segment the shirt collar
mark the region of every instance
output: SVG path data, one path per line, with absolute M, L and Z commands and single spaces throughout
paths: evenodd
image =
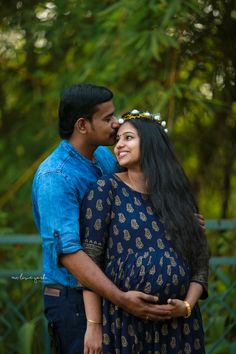
M 68 140 L 64 140 L 61 142 L 61 146 L 71 155 L 76 158 L 80 160 L 82 159 L 83 160 L 87 163 L 92 165 L 96 164 L 96 159 L 94 159 L 94 161 L 89 160 L 89 159 L 82 154 L 77 150 L 74 147 Z M 95 158 L 95 155 L 94 156 Z

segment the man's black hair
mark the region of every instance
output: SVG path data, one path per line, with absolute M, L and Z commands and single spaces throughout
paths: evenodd
M 78 118 L 83 117 L 91 121 L 93 113 L 96 111 L 96 105 L 109 101 L 113 98 L 113 93 L 107 88 L 102 86 L 98 86 L 91 84 L 76 84 L 65 89 L 62 93 L 59 106 L 58 119 L 59 130 L 59 134 L 62 139 L 68 139 L 72 134 L 74 130 L 74 126 Z

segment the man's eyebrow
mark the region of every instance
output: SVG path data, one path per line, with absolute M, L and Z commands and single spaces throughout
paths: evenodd
M 108 114 L 109 115 L 104 116 L 103 119 L 110 117 L 114 115 L 114 110 L 113 112 Z

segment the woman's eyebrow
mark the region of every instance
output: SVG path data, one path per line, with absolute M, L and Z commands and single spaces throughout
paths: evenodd
M 125 132 L 121 134 L 118 134 L 115 136 L 119 137 L 125 134 L 130 133 L 128 134 L 132 133 L 130 134 L 135 134 L 135 132 L 125 131 L 127 132 Z

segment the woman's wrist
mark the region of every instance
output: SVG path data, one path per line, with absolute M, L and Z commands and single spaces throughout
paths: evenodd
M 91 319 L 87 319 L 88 324 L 95 325 L 100 325 L 103 323 L 101 321 L 97 320 L 96 321 Z
M 188 318 L 192 315 L 191 314 L 192 309 L 190 303 L 186 300 L 183 301 L 183 302 L 186 308 L 186 312 L 184 316 L 184 318 Z

